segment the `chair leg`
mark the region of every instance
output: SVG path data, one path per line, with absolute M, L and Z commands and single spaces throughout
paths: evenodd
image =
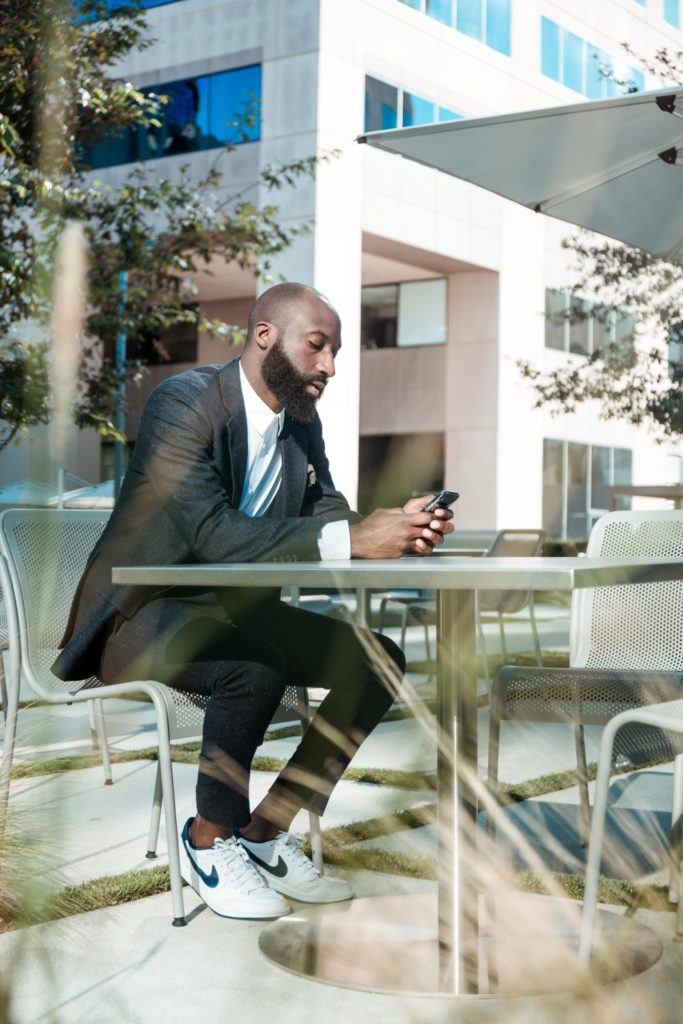
M 476 611 L 477 632 L 483 663 L 486 684 L 490 703 L 492 685 L 484 631 L 481 619 L 481 615 L 478 610 Z
M 97 743 L 101 752 L 105 779 L 105 785 L 112 785 L 113 781 L 110 756 L 102 698 L 99 698 L 91 702 L 88 702 L 91 713 L 91 719 L 94 726 L 97 739 Z
M 604 838 L 606 814 L 615 729 L 608 723 L 602 738 L 600 753 L 586 870 L 583 907 L 579 945 L 579 966 L 583 969 L 587 969 L 589 965 L 593 941 L 594 926 L 597 909 L 600 868 Z
M 431 654 L 431 646 L 429 636 L 429 628 L 427 623 L 425 621 L 424 626 L 425 650 L 427 663 L 431 663 L 432 659 Z
M 683 913 L 680 908 L 681 902 L 680 898 L 681 868 L 683 849 L 683 754 L 678 754 L 674 761 L 673 784 L 672 819 L 671 828 L 671 856 L 669 880 L 669 902 L 674 903 L 679 903 L 679 913 Z M 677 931 L 681 931 L 677 922 Z
M 0 699 L 2 700 L 3 710 L 3 716 L 6 722 L 8 711 L 8 698 L 5 674 L 4 667 L 3 650 L 0 650 Z
M 543 667 L 542 649 L 541 648 L 535 612 L 534 593 L 532 592 L 530 597 L 529 604 L 530 621 L 531 623 L 534 648 L 538 665 L 539 667 Z
M 16 737 L 19 697 L 18 665 L 15 673 L 10 669 L 9 685 L 5 691 L 7 695 L 4 701 L 5 711 L 5 723 L 2 761 L 0 767 L 0 840 L 4 835 L 6 825 L 11 773 Z
M 499 610 L 498 615 L 498 621 L 500 644 L 503 663 L 507 663 L 508 657 L 505 634 L 503 614 Z
M 591 824 L 590 817 L 590 804 L 588 788 L 587 765 L 585 747 L 585 736 L 583 726 L 579 723 L 574 723 L 574 733 L 577 763 L 577 781 L 579 796 L 582 845 L 587 846 L 589 841 Z
M 401 610 L 402 615 L 401 620 L 401 629 L 399 645 L 401 650 L 405 651 L 406 637 L 406 633 L 408 622 L 408 618 L 409 610 L 408 606 L 402 605 Z
M 155 859 L 157 856 L 157 848 L 163 797 L 160 760 L 157 764 L 154 789 L 146 856 L 147 859 Z
M 388 598 L 384 597 L 381 600 L 379 610 L 378 628 L 378 632 L 383 633 L 384 631 L 384 626 L 386 610 Z
M 163 796 L 163 803 L 166 829 L 173 914 L 173 926 L 182 926 L 186 925 L 179 854 L 179 840 L 171 757 L 167 709 L 162 696 L 157 691 L 151 694 L 156 711 L 158 734 L 159 766 Z
M 501 725 L 500 712 L 501 703 L 495 686 L 490 690 L 489 713 L 488 763 L 487 772 L 487 787 L 498 805 L 500 798 L 498 782 L 499 768 L 500 729 Z M 491 839 L 495 838 L 495 816 L 489 811 L 486 822 L 486 834 Z

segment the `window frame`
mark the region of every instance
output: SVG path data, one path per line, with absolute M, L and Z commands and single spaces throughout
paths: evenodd
M 593 312 L 596 308 L 607 309 L 609 313 L 609 345 L 617 345 L 620 339 L 619 332 L 619 319 L 631 318 L 633 325 L 631 337 L 635 336 L 636 319 L 634 314 L 616 307 L 608 307 L 594 299 L 587 298 L 567 288 L 558 289 L 545 287 L 544 322 L 544 348 L 559 353 L 584 359 L 590 358 L 596 352 L 595 339 L 595 324 L 600 320 Z M 564 310 L 552 315 L 563 315 L 563 348 L 548 344 L 548 325 L 552 320 L 547 311 L 549 294 L 564 297 Z M 581 304 L 588 307 L 587 318 L 586 353 L 571 348 L 573 324 L 583 322 L 579 319 L 572 321 L 571 314 L 572 307 Z M 596 348 L 604 347 L 604 342 Z M 608 325 L 603 321 L 604 326 Z
M 364 82 L 364 131 L 368 132 L 386 129 L 369 126 L 368 80 L 376 83 L 383 88 L 396 90 L 396 127 L 418 126 L 425 124 L 434 124 L 445 123 L 464 119 L 465 115 L 444 106 L 442 102 L 421 95 L 410 88 L 377 76 L 366 71 Z M 431 104 L 433 108 L 433 118 L 431 122 L 414 121 L 409 125 L 404 124 L 404 98 L 405 94 L 421 102 Z M 454 117 L 445 119 L 441 116 L 443 112 L 450 112 Z
M 361 338 L 360 342 L 361 352 L 380 351 L 401 351 L 442 347 L 448 344 L 448 277 L 444 275 L 397 282 L 393 281 L 361 286 L 360 306 L 361 310 Z M 400 328 L 399 322 L 401 306 L 400 290 L 403 286 L 408 285 L 424 284 L 430 282 L 440 282 L 444 281 L 444 306 L 445 336 L 443 341 L 433 341 L 417 342 L 413 344 L 399 344 Z M 363 291 L 372 288 L 396 288 L 396 317 L 393 344 L 371 346 L 363 343 Z
M 593 470 L 595 454 L 602 451 L 609 451 L 609 480 L 607 487 L 627 483 L 621 480 L 615 481 L 615 470 L 619 454 L 627 454 L 630 458 L 629 484 L 633 480 L 633 449 L 614 446 L 594 444 L 590 442 L 577 441 L 554 437 L 543 437 L 543 447 L 542 489 L 545 495 L 546 487 L 545 474 L 547 445 L 562 445 L 561 462 L 561 486 L 562 500 L 560 522 L 561 533 L 558 539 L 569 540 L 586 539 L 596 521 L 610 510 L 593 504 Z M 585 456 L 586 473 L 585 486 L 585 510 L 579 514 L 585 515 L 587 529 L 586 538 L 568 534 L 568 522 L 570 514 L 569 504 L 570 466 L 570 446 L 582 449 Z M 631 508 L 631 498 L 625 497 L 620 499 L 620 507 Z M 541 511 L 545 530 L 548 526 L 545 507 Z
M 628 64 L 628 79 L 623 87 L 618 85 L 614 80 L 604 76 L 600 76 L 602 87 L 599 95 L 593 95 L 591 84 L 594 80 L 589 73 L 590 63 L 609 65 L 613 72 L 618 72 L 619 65 L 623 63 L 619 58 L 568 29 L 545 15 L 541 15 L 541 48 L 539 64 L 541 75 L 554 81 L 575 93 L 585 96 L 593 100 L 605 99 L 644 90 L 644 72 Z M 580 45 L 580 73 L 581 87 L 577 88 L 574 84 L 569 84 L 565 66 L 567 51 L 567 42 L 575 39 Z M 546 60 L 546 42 L 552 34 L 557 37 L 557 60 L 558 78 L 546 70 L 551 62 Z
M 475 35 L 459 26 L 460 4 L 465 5 L 469 0 L 447 0 L 450 4 L 450 20 L 445 20 L 428 11 L 428 0 L 399 0 L 403 5 L 417 12 L 478 42 L 502 56 L 511 57 L 512 29 L 512 8 L 513 0 L 498 0 L 506 5 L 507 9 L 506 41 L 507 49 L 501 49 L 489 41 L 490 37 L 489 29 L 490 9 L 497 0 L 478 0 L 480 9 L 479 16 L 479 34 Z

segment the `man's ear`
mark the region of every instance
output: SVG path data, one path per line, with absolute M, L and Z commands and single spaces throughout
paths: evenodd
M 273 324 L 264 320 L 257 323 L 254 330 L 253 335 L 255 341 L 260 350 L 266 352 L 278 339 L 279 335 L 278 328 Z

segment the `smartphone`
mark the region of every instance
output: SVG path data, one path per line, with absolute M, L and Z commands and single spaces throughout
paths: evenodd
M 435 495 L 420 511 L 431 511 L 438 507 L 446 508 L 453 504 L 459 497 L 459 493 L 447 490 L 442 490 Z

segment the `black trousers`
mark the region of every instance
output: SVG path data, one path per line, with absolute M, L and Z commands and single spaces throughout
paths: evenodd
M 145 604 L 131 619 L 118 618 L 107 641 L 99 674 L 104 683 L 150 678 L 185 691 L 210 696 L 204 722 L 197 788 L 197 811 L 203 818 L 230 829 L 244 827 L 250 819 L 249 774 L 252 759 L 288 685 L 322 687 L 329 691 L 297 749 L 270 789 L 292 811 L 303 807 L 322 814 L 334 786 L 361 743 L 388 710 L 405 667 L 403 652 L 389 639 L 343 622 L 270 599 L 230 612 L 206 594 L 162 597 Z

